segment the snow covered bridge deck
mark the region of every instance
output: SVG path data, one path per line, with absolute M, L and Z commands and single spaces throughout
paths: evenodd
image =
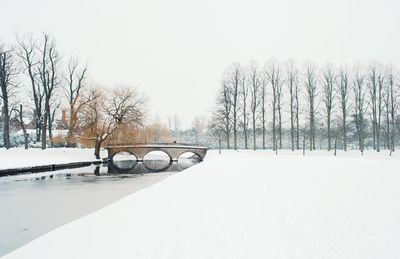
M 197 155 L 202 161 L 206 154 L 208 149 L 207 147 L 189 144 L 179 144 L 173 143 L 175 144 L 147 144 L 125 145 L 116 145 L 105 147 L 108 151 L 108 157 L 111 161 L 115 155 L 121 152 L 127 152 L 135 156 L 138 161 L 143 161 L 144 156 L 150 152 L 155 151 L 160 151 L 164 152 L 169 156 L 171 161 L 177 161 L 180 156 L 185 153 L 191 152 Z

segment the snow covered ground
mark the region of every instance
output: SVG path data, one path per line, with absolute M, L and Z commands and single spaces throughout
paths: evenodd
M 43 150 L 36 148 L 32 148 L 26 150 L 22 148 L 12 148 L 8 150 L 4 148 L 0 148 L 0 169 L 4 169 L 26 167 L 45 165 L 68 163 L 76 162 L 91 161 L 96 160 L 94 154 L 94 149 L 89 148 L 85 149 L 75 148 L 50 148 Z M 107 156 L 107 151 L 102 151 L 101 155 L 105 157 Z
M 223 151 L 222 156 L 211 150 L 205 161 L 150 187 L 130 195 L 111 205 L 52 231 L 4 257 L 8 259 L 17 258 L 86 258 L 230 258 L 363 258 L 400 258 L 400 157 L 369 152 L 362 158 L 354 151 L 334 157 L 325 151 L 305 155 L 283 151 L 276 157 L 272 151 Z

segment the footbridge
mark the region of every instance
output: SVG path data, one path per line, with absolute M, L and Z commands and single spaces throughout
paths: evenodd
M 115 155 L 121 152 L 127 152 L 135 156 L 137 161 L 143 161 L 144 156 L 150 152 L 155 151 L 161 151 L 165 153 L 170 157 L 170 161 L 177 161 L 180 156 L 185 153 L 190 152 L 196 154 L 202 161 L 207 153 L 208 148 L 202 146 L 186 144 L 179 144 L 173 143 L 175 144 L 146 144 L 124 145 L 114 145 L 105 147 L 108 151 L 108 157 L 111 161 Z

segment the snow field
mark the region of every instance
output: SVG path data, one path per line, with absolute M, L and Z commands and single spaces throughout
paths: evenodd
M 15 258 L 216 258 L 400 258 L 400 190 L 399 157 L 373 154 L 360 157 L 350 152 L 345 156 L 340 153 L 338 157 L 328 156 L 327 152 L 316 152 L 306 157 L 286 151 L 277 156 L 270 151 L 225 151 L 219 156 L 216 151 L 209 151 L 205 161 L 150 187 L 130 195 L 107 207 L 52 231 L 4 257 L 8 259 Z

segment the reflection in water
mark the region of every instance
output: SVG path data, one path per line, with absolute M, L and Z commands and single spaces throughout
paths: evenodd
M 168 160 L 145 160 L 142 162 L 136 162 L 136 160 L 113 161 L 108 163 L 108 174 L 141 174 L 145 173 L 166 172 L 178 172 L 186 169 L 199 162 L 194 159 L 185 159 L 178 162 L 171 162 Z
M 137 164 L 138 162 L 135 160 L 114 160 L 109 162 L 109 163 L 112 166 L 116 167 L 117 170 L 122 170 L 120 171 L 128 170 L 134 168 Z

